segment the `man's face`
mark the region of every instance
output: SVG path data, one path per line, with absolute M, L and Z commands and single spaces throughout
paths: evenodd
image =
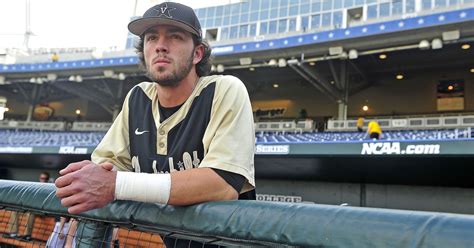
M 49 179 L 47 175 L 42 173 L 41 175 L 40 173 L 39 182 L 44 182 L 42 183 L 47 182 L 48 182 Z
M 196 58 L 195 48 L 191 34 L 179 28 L 172 26 L 162 25 L 148 30 L 144 36 L 144 57 L 148 76 L 154 81 L 163 86 L 176 86 L 190 73 L 194 66 L 199 62 L 200 58 Z M 197 49 L 202 45 L 198 45 Z

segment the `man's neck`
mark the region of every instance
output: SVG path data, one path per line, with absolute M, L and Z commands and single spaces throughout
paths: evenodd
M 198 81 L 199 77 L 195 73 L 191 73 L 181 81 L 178 85 L 174 87 L 164 86 L 157 84 L 157 90 L 158 98 L 162 107 L 174 107 L 180 105 L 186 101 L 192 93 Z

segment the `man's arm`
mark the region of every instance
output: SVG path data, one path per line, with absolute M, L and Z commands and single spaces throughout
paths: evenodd
M 76 214 L 97 208 L 103 207 L 115 199 L 117 171 L 112 171 L 113 165 L 109 163 L 104 163 L 99 166 L 89 161 L 81 161 L 83 162 L 73 163 L 60 172 L 61 176 L 56 181 L 57 190 L 56 194 L 61 200 L 62 205 L 68 208 L 68 212 L 72 214 Z M 171 188 L 169 192 L 169 200 L 166 202 L 160 202 L 174 205 L 187 205 L 210 201 L 229 200 L 233 200 L 238 198 L 238 192 L 214 171 L 210 168 L 197 168 L 192 170 L 179 171 L 171 173 Z M 128 191 L 136 196 L 142 196 L 167 193 L 168 192 L 162 192 L 163 188 L 147 187 L 147 180 L 137 180 L 141 185 L 136 185 L 137 189 L 146 189 L 147 192 L 133 190 L 134 185 L 126 185 L 127 188 L 133 187 Z M 129 173 L 134 176 L 140 177 L 145 175 L 154 177 L 159 181 L 160 174 L 150 174 L 126 172 L 118 172 L 121 173 Z
M 192 170 L 187 170 L 171 173 L 171 192 L 168 204 L 175 205 L 189 205 L 203 202 L 225 200 L 237 200 L 239 193 L 211 168 L 197 168 Z

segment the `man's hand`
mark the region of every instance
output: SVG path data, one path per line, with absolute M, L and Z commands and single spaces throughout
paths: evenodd
M 105 163 L 98 165 L 87 160 L 70 164 L 64 169 L 59 172 L 61 176 L 56 180 L 55 184 L 57 188 L 56 192 L 56 196 L 61 199 L 61 204 L 66 207 L 68 207 L 68 212 L 72 214 L 78 214 L 90 210 L 103 207 L 114 200 L 116 173 L 113 169 L 113 165 L 109 163 Z

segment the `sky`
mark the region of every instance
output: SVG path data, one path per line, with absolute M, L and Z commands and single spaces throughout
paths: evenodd
M 123 49 L 125 45 L 127 33 L 127 25 L 130 19 L 134 14 L 135 4 L 137 8 L 137 14 L 142 15 L 149 7 L 164 1 L 156 0 L 136 0 L 121 0 L 30 0 L 30 29 L 33 33 L 28 42 L 30 48 L 56 48 L 89 47 L 106 49 L 112 47 Z M 26 0 L 0 0 L 0 7 L 1 11 L 0 18 L 0 49 L 15 48 L 24 48 L 24 36 L 26 29 Z M 190 6 L 194 9 L 228 3 L 237 1 L 231 0 L 173 0 Z

